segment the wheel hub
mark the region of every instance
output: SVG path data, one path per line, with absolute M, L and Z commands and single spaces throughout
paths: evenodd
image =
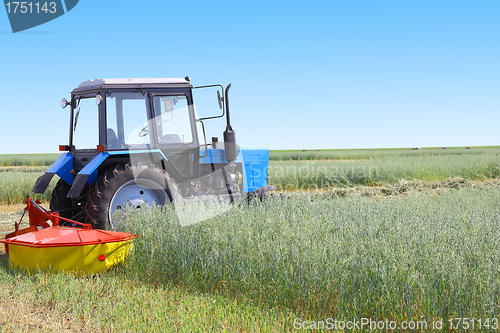
M 113 229 L 117 226 L 118 218 L 113 219 L 113 215 L 119 210 L 131 207 L 138 209 L 154 205 L 163 205 L 168 199 L 167 195 L 164 189 L 155 182 L 147 179 L 133 179 L 123 184 L 115 193 L 110 201 L 109 212 L 109 219 L 110 225 Z

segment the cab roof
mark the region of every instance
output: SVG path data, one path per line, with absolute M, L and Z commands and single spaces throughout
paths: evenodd
M 188 77 L 184 78 L 136 78 L 102 79 L 97 79 L 85 81 L 72 91 L 72 93 L 93 90 L 99 90 L 103 88 L 159 88 L 192 87 L 192 86 Z

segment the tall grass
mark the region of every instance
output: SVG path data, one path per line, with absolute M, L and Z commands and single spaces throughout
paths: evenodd
M 441 155 L 423 155 L 418 157 L 396 156 L 389 156 L 379 159 L 374 159 L 343 161 L 270 161 L 268 183 L 277 185 L 280 190 L 289 190 L 340 187 L 359 185 L 379 185 L 383 183 L 396 183 L 403 180 L 419 179 L 429 181 L 442 180 L 455 177 L 459 177 L 472 180 L 484 180 L 490 178 L 500 177 L 500 155 L 484 155 L 466 154 L 456 155 L 445 154 Z
M 172 207 L 139 212 L 129 217 L 130 230 L 144 235 L 136 241 L 136 252 L 128 267 L 128 274 L 159 283 L 181 285 L 193 291 L 218 292 L 231 297 L 247 297 L 267 306 L 294 310 L 300 317 L 319 319 L 327 317 L 349 320 L 362 317 L 384 320 L 423 319 L 461 317 L 490 318 L 500 316 L 500 208 L 498 204 L 499 188 L 490 190 L 449 190 L 439 195 L 414 193 L 406 197 L 396 197 L 379 200 L 354 196 L 338 199 L 317 195 L 297 194 L 286 200 L 278 199 L 237 206 L 223 215 L 190 227 L 179 227 Z
M 270 160 L 282 161 L 289 160 L 336 160 L 381 159 L 389 157 L 421 157 L 430 156 L 453 155 L 496 155 L 500 154 L 500 147 L 496 146 L 490 147 L 471 147 L 469 150 L 464 147 L 454 147 L 445 149 L 439 148 L 425 148 L 416 150 L 410 149 L 348 149 L 326 150 L 309 150 L 305 151 L 295 150 L 272 150 L 270 153 Z
M 60 156 L 59 152 L 54 154 L 0 154 L 0 166 L 49 166 Z
M 0 204 L 14 204 L 24 202 L 28 195 L 34 199 L 39 199 L 42 201 L 50 201 L 52 191 L 58 179 L 55 175 L 44 194 L 33 194 L 32 190 L 38 177 L 42 175 L 46 171 L 46 167 L 4 167 L 0 169 Z

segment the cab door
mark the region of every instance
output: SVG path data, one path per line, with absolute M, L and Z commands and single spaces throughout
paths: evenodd
M 151 94 L 153 117 L 153 123 L 155 127 L 154 140 L 167 158 L 168 162 L 174 167 L 176 174 L 171 175 L 179 182 L 184 182 L 198 177 L 199 157 L 199 146 L 195 123 L 195 117 L 190 94 L 179 91 L 168 93 L 159 93 Z

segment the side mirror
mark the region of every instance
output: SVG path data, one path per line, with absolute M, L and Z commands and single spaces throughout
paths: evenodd
M 217 95 L 219 107 L 220 109 L 224 108 L 222 106 L 222 102 L 220 92 L 221 91 L 217 90 Z

